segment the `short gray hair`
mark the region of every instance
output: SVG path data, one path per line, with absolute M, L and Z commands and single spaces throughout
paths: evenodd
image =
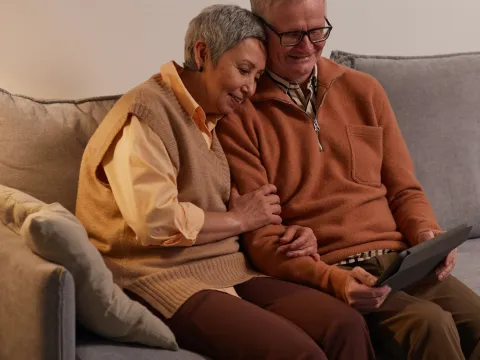
M 250 0 L 252 12 L 258 16 L 259 16 L 264 19 L 267 19 L 267 15 L 269 8 L 271 8 L 273 4 L 280 4 L 286 2 L 301 2 L 305 0 Z M 324 0 L 325 5 L 326 4 L 326 0 Z
M 223 53 L 234 47 L 241 41 L 248 38 L 255 38 L 265 44 L 266 38 L 263 26 L 259 19 L 251 12 L 236 5 L 213 5 L 202 10 L 200 14 L 190 21 L 188 29 L 185 38 L 185 58 L 184 67 L 190 69 L 194 70 L 198 69 L 195 59 L 194 48 L 197 41 L 202 40 L 206 42 L 211 54 L 214 67 Z

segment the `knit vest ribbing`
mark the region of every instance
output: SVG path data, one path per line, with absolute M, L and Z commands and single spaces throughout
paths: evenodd
M 190 202 L 206 211 L 224 212 L 230 192 L 230 175 L 226 158 L 215 134 L 213 138 L 212 149 L 209 149 L 201 133 L 190 116 L 186 113 L 171 90 L 157 74 L 122 97 L 107 115 L 87 145 L 81 164 L 77 202 L 77 216 L 86 228 L 90 239 L 103 255 L 106 263 L 112 272 L 116 283 L 142 297 L 168 318 L 193 294 L 202 290 L 229 287 L 248 280 L 256 274 L 249 267 L 243 254 L 239 252 L 238 237 L 233 237 L 213 243 L 185 248 L 169 248 L 157 246 L 143 247 L 123 219 L 102 169 L 101 162 L 107 150 L 121 132 L 130 115 L 134 115 L 141 121 L 145 121 L 164 143 L 170 158 L 177 171 L 178 200 L 182 202 Z

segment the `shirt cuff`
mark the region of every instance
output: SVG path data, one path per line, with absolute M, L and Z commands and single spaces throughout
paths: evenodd
M 179 203 L 179 208 L 182 213 L 184 219 L 183 226 L 180 226 L 180 224 L 176 224 L 181 234 L 176 235 L 165 241 L 161 244 L 166 247 L 188 247 L 194 245 L 197 237 L 203 227 L 205 219 L 205 214 L 203 210 L 191 203 Z

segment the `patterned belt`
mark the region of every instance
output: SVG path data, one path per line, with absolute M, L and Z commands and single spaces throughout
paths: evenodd
M 349 265 L 362 262 L 374 257 L 394 252 L 393 250 L 373 250 L 371 251 L 365 252 L 350 256 L 346 259 L 334 265 Z

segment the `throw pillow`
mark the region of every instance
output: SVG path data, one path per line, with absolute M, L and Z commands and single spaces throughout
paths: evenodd
M 76 292 L 76 306 L 78 320 L 88 329 L 98 334 L 118 341 L 140 343 L 172 350 L 177 350 L 178 346 L 170 329 L 157 317 L 141 304 L 130 299 L 113 281 L 112 274 L 106 266 L 100 254 L 89 241 L 86 231 L 74 215 L 57 203 L 43 206 L 38 212 L 30 214 L 26 219 L 21 229 L 21 234 L 33 252 L 50 261 L 64 266 L 74 276 Z
M 46 204 L 41 201 L 18 190 L 6 186 L 0 185 L 0 219 L 3 223 L 6 226 L 16 233 L 20 234 L 20 229 L 27 216 L 41 209 Z

